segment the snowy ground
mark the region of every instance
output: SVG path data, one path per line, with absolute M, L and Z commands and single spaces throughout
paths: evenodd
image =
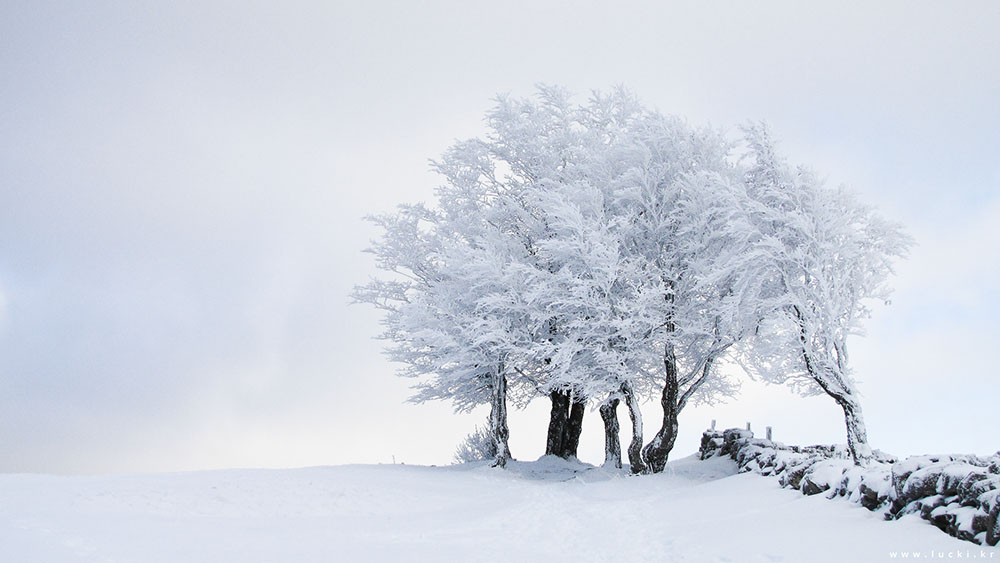
M 671 463 L 666 474 L 639 478 L 545 458 L 535 463 L 514 463 L 508 472 L 482 466 L 428 467 L 399 465 L 338 466 L 288 470 L 237 470 L 168 474 L 84 477 L 0 475 L 0 560 L 7 562 L 170 562 L 501 561 L 730 561 L 734 562 L 889 561 L 903 558 L 1000 560 L 1000 548 L 984 548 L 947 536 L 915 517 L 888 523 L 858 505 L 778 488 L 777 480 L 753 474 L 734 475 L 736 465 L 725 457 L 702 462 L 689 457 Z

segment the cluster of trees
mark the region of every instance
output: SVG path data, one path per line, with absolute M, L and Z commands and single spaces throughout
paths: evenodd
M 734 384 L 719 367 L 727 361 L 765 379 L 795 384 L 801 391 L 826 393 L 844 409 L 850 452 L 859 463 L 871 456 L 858 397 L 847 362 L 846 337 L 857 332 L 871 299 L 885 299 L 894 258 L 904 255 L 910 241 L 893 225 L 840 189 L 828 189 L 806 170 L 789 166 L 777 154 L 764 126 L 748 126 L 735 141 L 715 130 L 693 128 L 680 119 L 649 110 L 626 90 L 595 94 L 580 106 L 561 88 L 541 87 L 534 99 L 499 98 L 487 117 L 488 135 L 454 144 L 432 167 L 444 178 L 435 206 L 403 205 L 396 212 L 371 218 L 383 231 L 370 250 L 387 275 L 355 288 L 354 299 L 382 309 L 388 356 L 403 366 L 401 374 L 417 378 L 415 401 L 450 399 L 459 411 L 490 404 L 490 430 L 499 467 L 509 459 L 507 405 L 521 407 L 541 396 L 552 401 L 545 453 L 565 457 L 576 456 L 585 408 L 598 407 L 606 428 L 606 464 L 622 466 L 617 407 L 624 402 L 633 431 L 626 453 L 633 472 L 662 472 L 678 433 L 678 414 L 691 402 L 715 400 L 733 393 Z M 658 395 L 664 413 L 659 429 L 645 444 L 639 403 Z

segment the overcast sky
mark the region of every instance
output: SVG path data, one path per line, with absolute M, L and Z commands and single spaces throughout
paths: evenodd
M 846 183 L 913 234 L 919 245 L 899 268 L 892 306 L 877 307 L 866 337 L 850 343 L 873 446 L 898 454 L 937 452 L 991 453 L 1000 448 L 996 411 L 1000 394 L 995 357 L 1000 320 L 1000 2 L 618 2 L 273 2 L 7 2 L 0 3 L 0 471 L 73 473 L 385 462 L 447 464 L 458 441 L 486 417 L 486 410 L 455 416 L 447 404 L 405 405 L 409 385 L 381 355 L 376 311 L 348 304 L 350 288 L 375 272 L 370 256 L 361 252 L 376 233 L 360 217 L 405 202 L 430 201 L 438 181 L 427 165 L 456 139 L 483 134 L 483 116 L 497 92 L 531 95 L 535 83 L 562 84 L 581 95 L 623 83 L 648 104 L 696 123 L 731 128 L 747 120 L 767 120 L 790 158 L 813 167 L 832 184 Z M 774 426 L 776 438 L 794 444 L 844 441 L 843 419 L 833 402 L 748 382 L 730 403 L 683 413 L 675 457 L 690 454 L 711 418 L 723 426 Z M 543 453 L 548 402 L 536 401 L 528 410 L 511 412 L 511 448 L 516 458 L 532 459 Z M 591 412 L 585 422 L 581 458 L 599 464 L 603 454 L 600 417 Z M 660 414 L 654 401 L 645 410 L 647 437 L 657 431 Z

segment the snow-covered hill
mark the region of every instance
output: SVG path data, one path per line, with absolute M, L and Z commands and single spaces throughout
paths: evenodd
M 432 467 L 397 465 L 357 465 L 284 470 L 234 470 L 170 474 L 69 477 L 33 475 L 0 475 L 0 560 L 7 562 L 215 562 L 464 561 L 790 561 L 887 561 L 905 558 L 1000 560 L 1000 550 L 975 546 L 945 535 L 914 516 L 890 523 L 855 504 L 781 489 L 775 480 L 752 474 L 735 474 L 734 461 L 720 457 L 701 462 L 692 457 L 671 462 L 665 474 L 639 477 L 549 458 L 529 463 L 513 462 L 506 472 L 479 465 Z

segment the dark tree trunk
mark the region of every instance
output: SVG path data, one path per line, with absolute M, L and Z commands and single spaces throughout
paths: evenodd
M 563 458 L 577 457 L 579 441 L 582 431 L 582 427 L 585 410 L 585 401 L 579 398 L 574 397 L 570 411 L 566 428 L 566 436 L 564 444 Z
M 864 465 L 873 457 L 872 451 L 867 441 L 867 434 L 860 403 L 851 397 L 836 398 L 844 412 L 847 432 L 848 447 L 855 465 Z
M 570 392 L 557 390 L 550 393 L 551 406 L 550 417 L 546 446 L 546 455 L 554 455 L 564 458 L 576 457 L 582 428 L 583 417 L 585 412 L 585 401 L 572 398 Z
M 490 420 L 491 433 L 496 449 L 496 458 L 493 466 L 503 468 L 511 457 L 508 444 L 509 433 L 507 421 L 507 410 L 506 403 L 507 383 L 502 364 L 492 375 L 492 386 Z
M 849 382 L 844 380 L 841 375 L 831 371 L 821 372 L 823 368 L 817 364 L 808 352 L 809 348 L 802 314 L 797 306 L 792 308 L 799 323 L 799 338 L 802 345 L 801 352 L 805 366 L 812 379 L 830 396 L 840 405 L 844 412 L 847 432 L 848 447 L 853 460 L 856 465 L 863 465 L 869 462 L 873 455 L 867 440 L 867 434 L 860 404 Z M 837 353 L 837 363 L 840 368 L 840 352 L 838 348 Z
M 666 372 L 665 383 L 661 399 L 661 404 L 664 414 L 661 428 L 651 441 L 642 451 L 644 460 L 649 470 L 654 473 L 662 472 L 675 442 L 678 428 L 678 400 L 679 388 L 676 359 L 672 349 L 668 347 L 665 354 L 665 362 Z
M 620 400 L 616 398 L 603 404 L 599 409 L 605 428 L 605 456 L 604 467 L 622 468 L 621 450 L 619 434 L 619 424 L 617 414 L 617 410 Z
M 641 412 L 639 402 L 630 385 L 622 385 L 622 390 L 629 413 L 632 426 L 632 438 L 627 451 L 630 464 L 630 469 L 633 474 L 640 474 L 646 472 L 646 467 L 642 459 L 641 451 L 643 444 L 643 425 Z
M 569 412 L 570 398 L 568 393 L 556 390 L 550 393 L 551 407 L 545 454 L 564 457 L 566 435 L 569 418 Z

